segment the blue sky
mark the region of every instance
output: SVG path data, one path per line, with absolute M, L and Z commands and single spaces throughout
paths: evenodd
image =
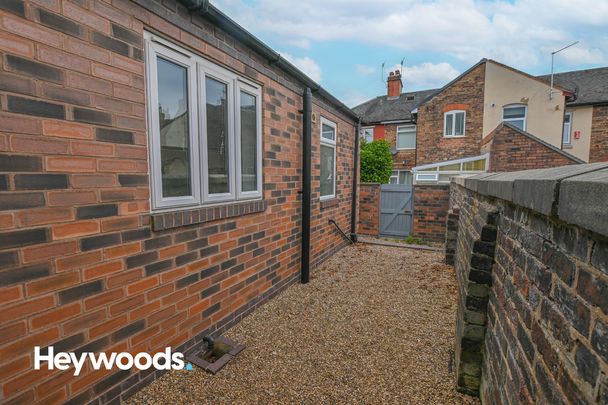
M 404 91 L 434 88 L 445 84 L 483 57 L 491 58 L 532 74 L 544 74 L 550 71 L 551 52 L 578 39 L 580 43 L 556 56 L 556 72 L 589 68 L 608 65 L 608 0 L 498 0 L 492 1 L 450 0 L 210 0 L 216 6 L 288 59 L 348 105 L 353 106 L 385 92 L 381 65 L 385 62 L 384 75 L 398 67 L 404 57 Z

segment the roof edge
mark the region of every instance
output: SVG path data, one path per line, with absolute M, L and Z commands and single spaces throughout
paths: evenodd
M 271 60 L 277 66 L 294 77 L 307 87 L 316 92 L 333 104 L 336 108 L 355 120 L 359 120 L 360 116 L 338 99 L 292 64 L 254 35 L 211 4 L 206 0 L 176 0 L 191 12 L 196 13 L 214 23 L 227 32 L 257 52 Z

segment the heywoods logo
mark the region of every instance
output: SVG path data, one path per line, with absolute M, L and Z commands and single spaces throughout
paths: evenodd
M 74 376 L 78 376 L 88 357 L 92 367 L 96 370 L 103 368 L 107 370 L 117 367 L 122 370 L 127 370 L 135 367 L 140 370 L 146 370 L 153 366 L 156 370 L 182 370 L 185 366 L 183 353 L 177 352 L 172 353 L 170 348 L 168 347 L 162 352 L 157 353 L 153 356 L 147 353 L 139 353 L 134 356 L 126 352 L 117 353 L 113 352 L 108 355 L 107 353 L 101 353 L 97 354 L 89 352 L 82 353 L 78 356 L 72 352 L 59 352 L 55 354 L 53 346 L 49 346 L 47 354 L 41 354 L 41 348 L 37 345 L 34 349 L 34 368 L 40 371 L 42 362 L 47 362 L 49 370 L 57 369 L 62 370 L 67 370 L 70 366 L 74 366 Z

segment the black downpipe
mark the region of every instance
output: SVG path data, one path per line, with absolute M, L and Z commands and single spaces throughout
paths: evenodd
M 357 206 L 357 200 L 358 196 L 357 194 L 359 153 L 359 143 L 361 131 L 361 118 L 359 117 L 356 130 L 354 146 L 353 176 L 353 182 L 351 214 L 351 229 L 350 238 L 353 243 L 357 242 L 356 226 Z
M 310 278 L 310 242 L 311 202 L 311 145 L 312 123 L 311 117 L 312 115 L 312 94 L 311 89 L 307 87 L 304 92 L 303 97 L 303 123 L 302 146 L 303 153 L 302 176 L 302 235 L 301 258 L 301 283 L 308 283 Z

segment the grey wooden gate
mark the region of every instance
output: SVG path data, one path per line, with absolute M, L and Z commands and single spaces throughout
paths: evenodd
M 404 237 L 410 235 L 412 228 L 413 198 L 412 185 L 394 184 L 389 184 L 385 185 L 381 185 L 380 208 L 380 228 L 379 233 L 383 236 Z

